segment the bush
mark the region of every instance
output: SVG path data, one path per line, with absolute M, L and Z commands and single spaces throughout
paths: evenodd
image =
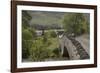
M 50 33 L 51 37 L 56 38 L 57 36 L 57 35 L 55 31 L 50 31 Z
M 36 29 L 30 28 L 27 29 L 32 33 L 33 38 L 34 40 L 37 36 L 35 30 Z
M 33 41 L 29 40 L 22 40 L 22 58 L 28 58 L 30 54 L 30 52 L 29 51 L 33 43 Z
M 22 32 L 22 39 L 25 40 L 32 40 L 33 37 L 31 32 L 27 29 L 23 29 Z
M 44 61 L 45 59 L 50 57 L 52 52 L 51 50 L 47 48 L 48 46 L 49 45 L 45 43 L 44 45 L 42 38 L 38 38 L 40 39 L 35 40 L 31 48 L 30 52 L 31 56 L 30 54 L 30 59 L 34 61 Z

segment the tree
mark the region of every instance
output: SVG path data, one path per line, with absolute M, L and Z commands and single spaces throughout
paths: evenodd
M 31 48 L 33 41 L 32 42 L 33 38 L 33 35 L 35 31 L 31 29 L 30 28 L 29 21 L 30 21 L 32 17 L 29 15 L 27 11 L 22 11 L 22 58 L 28 58 L 30 54 L 29 49 Z
M 87 33 L 88 32 L 88 28 L 89 24 L 87 24 L 88 22 L 85 17 L 82 13 L 68 13 L 70 14 L 66 14 L 64 17 L 63 21 L 65 30 L 67 31 L 65 32 L 71 33 L 75 33 L 73 34 L 79 35 L 83 33 Z
M 22 32 L 22 57 L 24 58 L 28 58 L 29 54 L 30 55 L 29 51 L 29 47 L 30 49 L 32 45 L 32 41 L 33 37 L 31 32 L 27 29 L 23 29 Z
M 22 32 L 22 39 L 25 40 L 31 40 L 33 37 L 31 32 L 27 29 L 23 29 Z
M 36 33 L 34 28 L 30 28 L 28 29 L 32 34 L 33 39 L 37 38 L 36 37 Z
M 30 27 L 29 22 L 32 18 L 28 13 L 27 11 L 22 11 L 22 27 L 26 28 Z

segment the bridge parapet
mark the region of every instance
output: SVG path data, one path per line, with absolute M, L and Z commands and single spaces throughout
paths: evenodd
M 58 41 L 60 41 L 61 53 L 62 55 L 66 53 L 65 51 L 64 53 L 64 49 L 67 49 L 69 56 L 70 60 L 76 60 L 85 59 L 89 59 L 89 56 L 85 50 L 82 46 L 81 43 L 80 43 L 72 37 L 68 37 L 64 35 L 65 36 L 61 36 L 63 37 L 59 39 L 61 40 Z M 67 48 L 64 48 L 65 47 Z
M 80 57 L 76 49 L 76 48 L 71 41 L 72 40 L 70 40 L 65 36 L 63 36 L 60 40 L 61 52 L 62 55 L 67 52 L 64 52 L 64 48 L 65 49 L 67 49 L 69 56 L 69 58 L 73 60 L 80 59 Z M 66 47 L 67 48 L 65 48 L 65 47 Z

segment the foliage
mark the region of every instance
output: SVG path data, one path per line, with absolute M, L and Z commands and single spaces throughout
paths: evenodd
M 27 29 L 32 33 L 33 39 L 35 39 L 37 37 L 36 34 L 35 30 L 36 29 L 32 28 Z
M 55 57 L 59 57 L 57 58 L 61 57 L 60 53 L 60 49 L 59 48 L 55 48 L 53 51 L 53 52 L 55 55 Z
M 33 44 L 30 49 L 30 57 L 29 57 L 31 61 L 44 61 L 50 59 L 56 58 L 60 56 L 59 52 L 57 46 L 58 48 L 58 43 L 60 42 L 56 41 L 59 39 L 52 37 L 50 33 L 51 31 L 48 32 L 45 32 L 44 35 L 43 35 L 39 37 L 36 37 L 38 38 L 34 40 L 33 43 Z
M 88 22 L 85 17 L 82 13 L 69 13 L 71 14 L 66 14 L 63 20 L 65 30 L 70 33 L 76 33 L 74 34 L 79 35 L 83 33 L 87 33 L 88 32 L 88 28 L 89 26 Z
M 29 26 L 27 19 L 26 21 L 22 16 L 22 27 L 27 29 Z
M 56 38 L 57 36 L 57 35 L 55 31 L 50 31 L 50 33 L 51 37 Z
M 34 37 L 37 39 L 33 39 L 33 37 L 32 33 L 35 32 L 35 31 L 30 28 L 26 29 L 23 28 L 22 33 L 22 39 L 23 37 L 22 42 L 22 48 L 23 46 L 22 51 L 22 53 L 23 59 L 27 58 L 25 59 L 30 59 L 32 61 L 44 61 L 49 58 L 54 58 L 59 56 L 59 53 L 58 55 L 57 50 L 58 42 L 56 42 L 57 40 L 55 36 L 54 37 L 55 33 L 54 35 L 55 32 L 53 31 L 45 32 L 44 35 L 43 35 L 39 37 Z
M 32 42 L 31 40 L 33 39 L 32 33 L 27 29 L 23 29 L 22 32 L 22 54 L 23 58 L 27 58 L 29 55 L 29 48 L 31 48 Z
M 31 48 L 33 42 L 28 40 L 22 40 L 22 58 L 28 58 L 30 54 L 29 49 L 30 48 Z
M 28 11 L 22 11 L 22 58 L 28 58 L 30 54 L 29 49 L 30 48 L 31 48 L 33 37 L 33 32 L 36 32 L 34 31 L 31 29 L 30 30 L 29 23 L 28 21 L 32 18 L 31 17 L 27 12 Z
M 47 40 L 45 44 L 44 45 L 44 41 L 43 38 L 37 38 L 39 39 L 35 40 L 31 48 L 30 52 L 31 56 L 30 54 L 30 59 L 34 61 L 43 61 L 47 58 L 50 58 L 52 55 L 52 50 L 47 48 L 49 45 Z
M 23 10 L 22 13 L 22 17 L 24 18 L 25 16 L 26 20 L 31 20 L 32 18 L 29 14 L 28 12 Z
M 28 13 L 27 11 L 22 11 L 22 27 L 26 28 L 30 27 L 29 22 L 32 18 Z
M 23 29 L 22 32 L 22 36 L 23 40 L 31 40 L 33 37 L 31 32 L 27 29 Z

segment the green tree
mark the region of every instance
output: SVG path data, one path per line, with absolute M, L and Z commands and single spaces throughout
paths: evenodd
M 86 28 L 90 25 L 87 24 L 88 22 L 85 17 L 82 13 L 68 13 L 70 14 L 66 14 L 64 17 L 63 21 L 65 30 L 69 33 L 73 33 L 77 35 L 81 35 L 80 34 L 88 32 L 88 28 Z
M 27 29 L 23 29 L 22 32 L 22 39 L 25 40 L 32 40 L 33 37 L 31 32 Z
M 28 13 L 28 12 L 23 10 L 22 13 L 22 27 L 26 28 L 30 27 L 29 22 L 32 18 Z
M 28 58 L 29 54 L 30 56 L 29 49 L 30 49 L 32 45 L 32 41 L 33 37 L 31 32 L 27 29 L 23 29 L 22 32 L 22 57 L 24 58 Z
M 22 58 L 28 58 L 30 54 L 29 49 L 31 48 L 33 41 L 33 34 L 36 35 L 34 33 L 35 31 L 31 29 L 30 28 L 29 21 L 30 21 L 32 17 L 29 15 L 27 11 L 22 11 Z
M 29 30 L 32 34 L 34 40 L 37 36 L 36 35 L 35 29 L 33 28 L 29 28 Z

